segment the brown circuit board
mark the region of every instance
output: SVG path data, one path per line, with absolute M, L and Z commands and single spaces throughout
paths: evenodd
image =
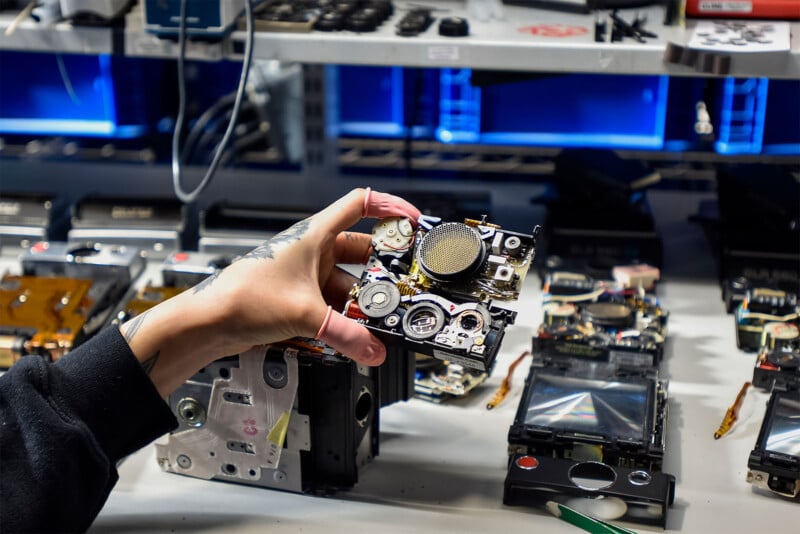
M 137 295 L 126 304 L 122 313 L 120 314 L 123 321 L 134 317 L 148 310 L 156 305 L 185 291 L 188 288 L 164 287 L 157 287 L 148 285 L 138 291 Z
M 0 353 L 0 367 L 9 367 L 22 356 L 28 354 L 39 354 L 47 356 L 54 360 L 60 358 L 80 342 L 83 328 L 90 316 L 94 303 L 89 293 L 93 283 L 90 279 L 4 275 L 0 281 Z

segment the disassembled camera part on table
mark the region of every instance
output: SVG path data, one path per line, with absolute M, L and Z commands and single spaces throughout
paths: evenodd
M 769 323 L 785 323 L 797 325 L 800 316 L 797 295 L 780 290 L 761 288 L 755 288 L 748 290 L 744 299 L 735 310 L 736 332 L 737 346 L 742 350 L 754 352 L 760 348 L 765 325 Z
M 573 360 L 546 361 L 534 359 L 514 422 L 509 431 L 509 470 L 505 483 L 504 504 L 540 507 L 550 500 L 602 517 L 665 526 L 668 508 L 674 500 L 675 478 L 671 475 L 660 472 L 664 453 L 667 410 L 666 383 L 658 379 L 657 371 L 649 369 L 633 370 L 610 364 Z
M 68 242 L 75 243 L 93 241 L 139 248 L 143 256 L 152 259 L 164 259 L 172 252 L 181 249 L 181 241 L 185 228 L 186 208 L 176 201 L 148 198 L 117 198 L 90 196 L 83 199 L 72 207 L 71 228 L 68 233 Z
M 198 250 L 202 252 L 222 254 L 233 257 L 244 255 L 285 229 L 312 215 L 314 210 L 303 207 L 294 208 L 240 205 L 220 201 L 199 213 L 199 235 Z
M 158 462 L 164 470 L 205 479 L 214 479 L 297 492 L 323 493 L 352 487 L 357 482 L 359 472 L 378 452 L 378 411 L 377 370 L 341 357 L 328 347 L 314 340 L 292 340 L 282 344 L 256 347 L 245 353 L 216 361 L 193 376 L 168 398 L 180 426 L 167 437 L 166 442 L 156 445 Z
M 484 372 L 462 366 L 462 365 L 422 355 L 416 355 L 416 366 L 414 386 L 416 397 L 435 403 L 440 403 L 450 399 L 466 396 L 487 379 L 488 374 Z
M 644 287 L 652 288 L 658 277 L 658 269 L 645 266 L 614 267 L 615 275 L 622 283 L 594 279 L 584 274 L 556 271 L 547 276 L 544 286 L 544 320 L 533 340 L 533 354 L 542 357 L 574 357 L 627 365 L 656 367 L 663 357 L 668 313 L 662 309 L 656 296 L 645 292 Z
M 746 480 L 758 488 L 771 491 L 784 497 L 795 498 L 800 494 L 800 389 L 795 388 L 787 390 L 776 389 L 772 392 L 756 443 L 755 448 L 751 451 L 748 462 L 748 471 Z
M 777 322 L 764 324 L 761 343 L 753 373 L 753 384 L 758 387 L 769 391 L 776 387 L 782 389 L 787 388 L 800 389 L 800 329 L 797 324 Z
M 25 194 L 19 194 L 9 195 L 5 193 L 0 193 L 0 252 L 5 255 L 17 257 L 21 253 L 29 249 L 31 245 L 37 242 L 55 239 L 55 235 L 66 231 L 66 217 L 59 216 L 58 203 L 53 195 Z
M 512 232 L 482 221 L 468 219 L 463 222 L 443 222 L 437 217 L 421 216 L 417 231 L 408 218 L 390 217 L 377 222 L 372 231 L 373 252 L 345 307 L 344 314 L 363 323 L 388 345 L 401 345 L 409 350 L 484 372 L 491 370 L 507 326 L 514 323 L 516 312 L 493 306 L 491 299 L 514 300 L 518 298 L 521 286 L 535 255 L 535 240 L 539 230 L 538 225 L 531 235 Z
M 90 337 L 106 324 L 115 305 L 144 268 L 144 262 L 137 248 L 95 244 L 81 246 L 55 242 L 38 242 L 21 257 L 22 275 L 4 275 L 0 281 L 0 308 L 3 312 L 0 321 L 0 368 L 7 368 L 22 357 L 28 355 L 40 355 L 55 361 Z

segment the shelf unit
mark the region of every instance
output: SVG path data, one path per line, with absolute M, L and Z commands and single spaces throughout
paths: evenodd
M 217 179 L 228 187 L 211 188 L 201 202 L 223 193 L 239 197 L 239 185 L 252 192 L 285 193 L 288 202 L 310 200 L 311 205 L 334 198 L 353 185 L 370 184 L 404 190 L 447 189 L 491 189 L 493 196 L 513 196 L 524 183 L 521 176 L 545 175 L 552 166 L 536 164 L 537 156 L 552 156 L 553 148 L 500 146 L 501 154 L 489 154 L 483 159 L 481 145 L 429 143 L 430 154 L 401 163 L 422 171 L 438 163 L 450 170 L 477 169 L 497 173 L 508 167 L 509 173 L 496 181 L 460 181 L 380 176 L 369 158 L 384 158 L 380 151 L 403 155 L 403 140 L 338 139 L 326 131 L 326 110 L 332 104 L 323 93 L 327 80 L 324 64 L 437 68 L 465 68 L 495 70 L 628 75 L 706 76 L 686 67 L 664 63 L 663 58 L 668 43 L 687 45 L 697 22 L 690 20 L 684 25 L 664 26 L 662 7 L 624 11 L 623 18 L 632 19 L 635 14 L 648 20 L 647 28 L 659 36 L 642 44 L 629 38 L 617 43 L 593 41 L 596 16 L 505 6 L 503 20 L 477 21 L 467 15 L 465 1 L 433 0 L 423 5 L 434 8 L 434 17 L 467 16 L 471 34 L 463 39 L 438 36 L 438 19 L 419 37 L 402 37 L 395 34 L 396 23 L 417 1 L 395 0 L 395 13 L 376 32 L 360 34 L 351 32 L 256 32 L 254 58 L 304 63 L 311 83 L 306 82 L 306 107 L 317 114 L 305 112 L 306 156 L 299 171 L 261 172 L 221 168 Z M 76 26 L 63 22 L 45 28 L 32 21 L 23 21 L 9 37 L 3 34 L 14 18 L 15 13 L 0 13 L 0 50 L 63 52 L 73 54 L 107 54 L 130 57 L 175 58 L 177 53 L 177 42 L 144 32 L 141 5 L 135 5 L 118 28 Z M 74 197 L 77 183 L 89 189 L 92 184 L 83 179 L 86 167 L 106 168 L 109 164 L 98 157 L 95 164 L 76 158 L 42 162 L 25 154 L 15 158 L 7 146 L 0 164 L 5 175 L 4 190 L 26 191 L 36 186 L 24 178 L 35 168 L 70 176 L 70 180 L 45 180 L 58 191 Z M 707 174 L 689 173 L 694 165 L 724 161 L 757 161 L 792 164 L 797 158 L 781 154 L 725 156 L 711 152 L 628 152 L 625 157 L 643 157 L 664 162 L 668 178 L 686 181 L 688 189 L 709 189 L 714 182 Z M 738 53 L 731 62 L 730 76 L 800 80 L 800 22 L 792 22 L 791 51 L 778 53 Z M 244 32 L 236 31 L 221 42 L 188 42 L 187 55 L 190 59 L 212 61 L 240 59 Z M 161 177 L 152 191 L 159 196 L 170 196 L 168 168 L 143 162 L 132 165 L 119 163 L 124 169 L 114 175 L 131 177 L 138 174 Z M 340 165 L 367 169 L 367 174 L 343 175 Z M 476 158 L 462 160 L 452 154 L 475 151 Z M 534 27 L 541 33 L 570 33 L 574 35 L 554 37 L 534 34 Z
M 685 26 L 661 26 L 662 10 L 655 7 L 641 11 L 658 37 L 647 42 L 595 43 L 593 37 L 594 15 L 569 14 L 506 6 L 504 21 L 470 21 L 471 36 L 459 39 L 438 36 L 435 24 L 419 37 L 396 37 L 395 23 L 412 2 L 398 0 L 396 14 L 375 33 L 257 33 L 253 57 L 310 64 L 309 76 L 320 83 L 312 97 L 325 114 L 321 88 L 325 81 L 321 64 L 382 65 L 630 75 L 698 76 L 695 70 L 662 62 L 667 43 L 688 44 L 695 24 L 689 20 Z M 278 199 L 288 205 L 323 206 L 350 188 L 368 184 L 378 190 L 423 192 L 451 190 L 467 193 L 491 192 L 497 223 L 507 227 L 517 227 L 516 219 L 536 220 L 545 209 L 532 207 L 530 198 L 542 193 L 543 185 L 530 179 L 531 174 L 551 172 L 553 165 L 518 162 L 528 155 L 552 156 L 556 149 L 516 148 L 507 150 L 508 159 L 499 163 L 493 153 L 484 161 L 421 157 L 416 165 L 447 165 L 453 170 L 472 165 L 507 169 L 516 178 L 503 181 L 462 181 L 384 176 L 335 175 L 340 161 L 353 151 L 401 153 L 405 148 L 399 140 L 346 140 L 343 146 L 327 135 L 312 146 L 300 172 L 222 169 L 192 209 L 199 211 L 221 197 L 240 202 L 260 198 Z M 735 528 L 742 517 L 755 524 L 767 517 L 788 517 L 787 503 L 751 497 L 741 475 L 732 480 L 733 469 L 722 469 L 726 462 L 716 462 L 713 476 L 706 478 L 707 469 L 699 469 L 702 454 L 690 454 L 714 445 L 710 437 L 712 420 L 728 405 L 731 390 L 727 385 L 741 376 L 732 369 L 750 370 L 740 359 L 736 365 L 714 365 L 729 374 L 724 386 L 706 376 L 697 379 L 698 365 L 672 368 L 673 392 L 688 398 L 670 418 L 672 446 L 667 460 L 679 465 L 683 453 L 682 481 L 673 528 L 681 529 L 686 514 L 686 528 L 710 531 Z M 105 161 L 56 161 L 0 152 L 0 190 L 24 192 L 57 191 L 68 201 L 77 201 L 84 192 L 112 195 L 149 193 L 157 197 L 172 196 L 169 166 Z M 126 55 L 130 57 L 175 58 L 177 44 L 143 32 L 139 7 L 127 15 L 124 28 L 74 27 L 65 22 L 46 28 L 24 21 L 11 36 L 3 35 L 14 14 L 0 14 L 0 50 Z M 704 356 L 732 353 L 732 321 L 721 313 L 716 285 L 689 283 L 668 287 L 676 313 L 689 302 L 690 315 L 684 317 L 672 350 L 681 362 L 695 362 L 693 350 Z M 791 51 L 771 54 L 737 54 L 732 61 L 730 76 L 800 80 L 800 23 L 792 22 Z M 693 199 L 673 195 L 671 191 L 657 191 L 659 217 L 669 211 L 673 249 L 686 249 L 683 232 Z M 649 157 L 671 163 L 685 161 L 689 173 L 694 162 L 749 161 L 797 162 L 796 156 L 730 155 L 699 153 L 650 153 Z M 190 43 L 188 58 L 209 61 L 238 58 L 244 34 L 238 31 L 222 43 Z M 494 478 L 502 477 L 505 424 L 495 423 L 494 433 L 483 433 L 495 440 L 464 461 L 469 468 L 485 463 L 487 451 L 492 451 Z M 530 516 L 500 508 L 495 494 L 481 505 L 481 517 L 490 509 L 486 528 L 495 528 L 510 516 L 520 529 L 529 526 Z M 749 442 L 736 438 L 724 442 L 723 456 L 734 458 L 735 466 L 742 467 Z M 435 16 L 465 16 L 464 2 L 438 0 L 424 3 L 441 8 Z M 690 184 L 687 189 L 708 190 L 714 176 L 684 178 L 681 166 L 672 168 L 674 178 Z M 129 515 L 124 493 L 116 493 L 101 517 L 100 526 L 122 510 Z M 558 29 L 579 28 L 572 37 L 543 37 L 520 29 L 547 26 Z M 160 482 L 154 462 L 140 454 L 133 459 L 138 473 L 141 466 L 150 472 L 144 483 Z M 506 350 L 530 348 L 530 332 L 522 325 Z M 481 153 L 478 147 L 429 143 L 432 151 Z M 693 275 L 699 254 L 688 254 L 690 261 L 671 270 Z M 731 504 L 757 508 L 762 514 L 726 514 Z M 324 118 L 306 114 L 306 127 L 324 131 Z M 201 493 L 208 489 L 195 481 L 177 478 L 169 484 L 191 482 L 185 489 Z M 536 306 L 526 306 L 518 324 L 536 324 L 529 317 Z M 186 171 L 186 181 L 200 180 L 202 170 L 193 167 Z M 430 528 L 429 517 L 412 518 L 421 529 Z M 478 491 L 486 491 L 485 473 L 480 473 Z M 730 501 L 726 484 L 736 488 L 736 500 Z M 413 422 L 426 421 L 427 411 L 423 408 Z M 286 507 L 291 528 L 296 528 L 291 507 Z M 388 422 L 401 421 L 402 415 L 389 414 Z M 638 157 L 645 153 L 626 151 L 623 157 Z M 264 496 L 244 493 L 253 503 Z M 705 512 L 690 514 L 696 502 Z M 455 514 L 444 514 L 447 528 Z M 383 461 L 392 459 L 391 443 Z M 382 494 L 396 501 L 398 496 L 391 492 Z M 434 482 L 449 479 L 435 473 Z M 123 484 L 140 477 L 123 477 Z M 405 462 L 407 450 L 398 456 Z M 225 486 L 226 493 L 238 490 Z M 499 383 L 499 371 L 492 379 Z
M 480 21 L 469 18 L 463 2 L 437 0 L 423 3 L 433 8 L 435 18 L 455 16 L 468 18 L 471 34 L 463 39 L 438 36 L 436 20 L 421 36 L 403 37 L 395 35 L 395 24 L 415 2 L 397 1 L 394 15 L 375 32 L 360 34 L 347 31 L 328 33 L 316 31 L 304 33 L 276 32 L 257 32 L 253 57 L 315 64 L 344 63 L 362 65 L 390 65 L 416 67 L 453 67 L 528 71 L 633 74 L 698 75 L 692 68 L 663 63 L 663 57 L 668 43 L 687 45 L 697 22 L 690 20 L 684 25 L 663 26 L 663 8 L 646 8 L 637 12 L 648 19 L 647 29 L 659 35 L 643 44 L 630 39 L 615 43 L 594 41 L 595 15 L 574 14 L 505 5 L 503 20 Z M 177 50 L 175 43 L 143 32 L 142 13 L 137 5 L 125 18 L 125 28 L 74 27 L 68 23 L 58 23 L 51 27 L 42 27 L 32 21 L 23 22 L 10 37 L 2 34 L 14 18 L 13 13 L 0 13 L 0 49 L 47 51 L 58 50 L 67 53 L 117 53 L 131 56 L 174 57 Z M 740 53 L 733 55 L 730 75 L 740 77 L 800 78 L 800 22 L 792 22 L 791 51 L 776 53 Z M 188 48 L 189 58 L 215 60 L 225 57 L 235 58 L 245 33 L 238 31 L 221 43 L 191 43 Z M 632 18 L 633 14 L 623 13 L 623 17 Z

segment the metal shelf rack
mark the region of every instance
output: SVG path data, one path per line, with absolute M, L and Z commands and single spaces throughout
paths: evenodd
M 436 0 L 423 3 L 435 9 L 433 13 L 437 19 L 454 16 L 467 17 L 470 25 L 470 35 L 461 39 L 438 35 L 438 20 L 419 36 L 403 37 L 396 35 L 395 27 L 400 18 L 417 2 L 397 1 L 394 15 L 374 32 L 360 34 L 347 31 L 328 33 L 316 31 L 302 33 L 282 32 L 258 32 L 255 39 L 254 57 L 317 64 L 389 65 L 419 67 L 453 67 L 525 71 L 636 74 L 699 75 L 692 68 L 664 63 L 663 58 L 668 44 L 687 45 L 697 22 L 690 20 L 683 26 L 663 26 L 663 9 L 659 7 L 645 9 L 637 12 L 648 19 L 647 29 L 659 36 L 641 44 L 629 38 L 619 42 L 594 42 L 595 14 L 587 15 L 505 6 L 503 20 L 480 21 L 469 19 L 464 2 Z M 174 57 L 178 48 L 174 42 L 145 33 L 140 8 L 135 7 L 126 17 L 124 28 L 75 27 L 66 22 L 43 28 L 32 21 L 23 22 L 10 37 L 2 34 L 14 18 L 13 13 L 0 13 L 0 49 L 43 51 L 59 51 L 67 53 L 117 53 L 131 56 Z M 730 76 L 800 79 L 800 23 L 792 22 L 791 51 L 770 53 L 737 53 L 732 56 Z M 193 59 L 217 60 L 236 57 L 244 37 L 244 32 L 236 31 L 222 43 L 192 43 L 187 50 Z

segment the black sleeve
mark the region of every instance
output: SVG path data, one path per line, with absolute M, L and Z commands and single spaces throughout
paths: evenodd
M 0 532 L 53 532 L 86 531 L 100 511 L 118 477 L 115 465 L 118 461 L 176 426 L 176 420 L 133 354 L 117 328 L 112 326 L 53 364 L 35 356 L 25 356 L 0 378 Z

